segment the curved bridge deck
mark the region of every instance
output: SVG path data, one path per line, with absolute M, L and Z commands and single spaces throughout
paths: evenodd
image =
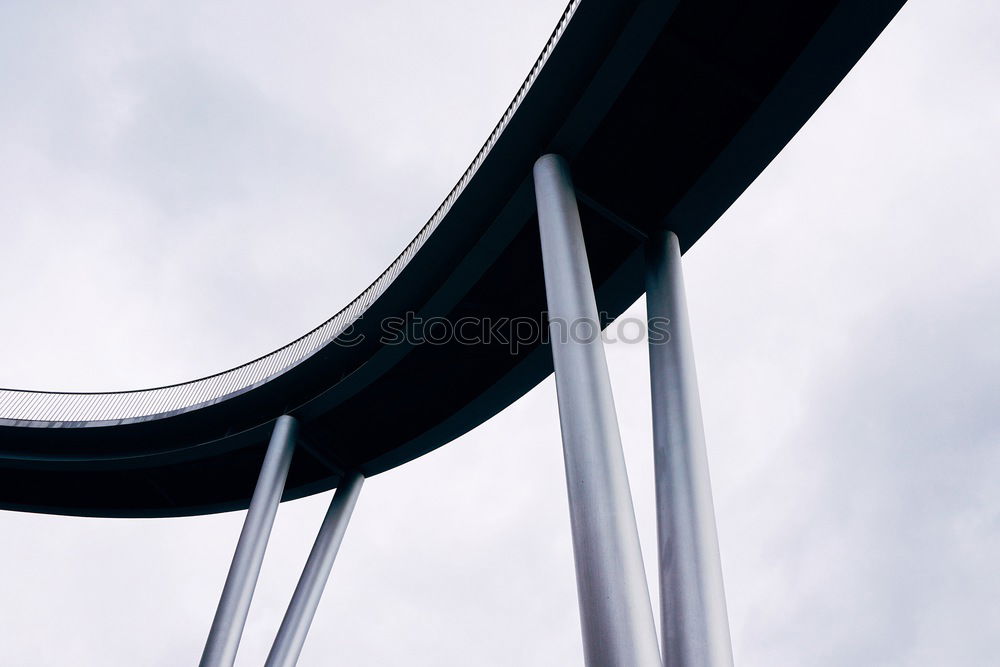
M 685 249 L 694 244 L 763 169 L 837 85 L 903 4 L 901 0 L 607 2 L 573 1 L 539 61 L 475 162 L 430 222 L 395 263 L 357 302 L 310 334 L 269 356 L 223 375 L 169 388 L 119 394 L 75 395 L 0 390 L 0 508 L 99 516 L 175 516 L 243 508 L 248 504 L 273 421 L 289 413 L 301 422 L 301 450 L 292 463 L 284 498 L 300 497 L 336 486 L 347 468 L 370 476 L 406 462 L 456 438 L 503 409 L 552 372 L 551 352 L 535 337 L 513 352 L 503 336 L 474 345 L 454 340 L 440 344 L 391 344 L 381 340 L 388 318 L 420 317 L 495 323 L 518 318 L 540 323 L 546 303 L 531 178 L 531 163 L 545 152 L 559 152 L 572 163 L 599 308 L 613 319 L 643 293 L 641 254 L 644 238 L 655 229 L 673 229 Z

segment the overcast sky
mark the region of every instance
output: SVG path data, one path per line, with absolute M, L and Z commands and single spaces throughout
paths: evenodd
M 911 1 L 822 109 L 684 260 L 735 652 L 740 666 L 890 666 L 995 665 L 1000 645 L 1000 166 L 1000 5 L 992 0 Z M 49 2 L 0 2 L 0 313 L 0 387 L 97 390 L 157 385 L 218 371 L 273 349 L 327 318 L 376 277 L 436 208 L 499 117 L 563 10 L 562 0 L 483 2 Z M 550 378 L 492 421 L 428 456 L 367 482 L 299 664 L 322 665 L 578 665 L 582 658 L 554 386 Z M 0 665 L 130 665 L 172 667 L 197 663 L 241 525 L 242 513 L 164 520 L 93 520 L 0 512 Z M 280 507 L 237 664 L 261 665 L 330 497 L 324 494 Z M 644 346 L 617 344 L 607 351 L 655 607 L 655 563 L 647 360 Z M 641 299 L 626 315 L 643 316 Z

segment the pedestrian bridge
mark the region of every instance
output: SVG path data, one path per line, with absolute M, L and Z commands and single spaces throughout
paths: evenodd
M 390 266 L 355 300 L 313 330 L 268 355 L 221 373 L 172 386 L 108 393 L 65 393 L 0 389 L 0 508 L 97 516 L 173 516 L 246 508 L 273 422 L 285 413 L 299 420 L 302 451 L 292 463 L 284 498 L 296 498 L 335 487 L 345 468 L 373 476 L 449 442 L 504 408 L 552 372 L 551 352 L 540 342 L 522 344 L 515 356 L 501 339 L 482 345 L 384 345 L 379 343 L 381 322 L 392 317 L 539 318 L 546 306 L 531 173 L 533 161 L 549 151 L 565 156 L 572 168 L 599 310 L 614 318 L 643 293 L 641 250 L 646 236 L 661 228 L 675 231 L 684 250 L 694 244 L 789 140 L 860 57 L 902 3 L 898 0 L 611 2 L 573 0 L 504 115 L 433 216 Z M 346 332 L 363 344 L 339 345 Z
M 294 665 L 362 481 L 450 442 L 498 413 L 555 370 L 587 665 L 661 665 L 599 330 L 646 292 L 650 322 L 668 322 L 666 341 L 650 345 L 664 660 L 667 665 L 726 665 L 732 660 L 679 259 L 754 180 L 846 75 L 902 5 L 904 0 L 621 0 L 572 0 L 511 103 L 465 172 L 421 231 L 363 293 L 325 322 L 274 352 L 218 374 L 170 386 L 109 393 L 69 393 L 0 389 L 0 508 L 71 515 L 135 517 L 180 516 L 249 508 L 247 518 L 201 664 L 232 665 L 277 503 L 338 487 L 267 664 Z M 386 337 L 386 323 L 418 319 L 491 329 L 499 322 L 538 323 L 526 337 L 517 328 L 489 336 Z M 548 320 L 588 325 L 580 338 L 539 335 Z

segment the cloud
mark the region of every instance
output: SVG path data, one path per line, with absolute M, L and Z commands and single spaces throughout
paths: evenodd
M 993 658 L 992 629 L 1000 619 L 995 604 L 1000 582 L 982 569 L 1000 547 L 1000 516 L 993 483 L 1000 463 L 1000 426 L 996 419 L 1000 389 L 1000 357 L 994 344 L 1000 334 L 1000 318 L 989 306 L 995 299 L 995 290 L 974 284 L 937 300 L 912 299 L 893 305 L 873 327 L 854 331 L 851 343 L 814 382 L 800 426 L 769 458 L 769 471 L 756 477 L 756 496 L 748 500 L 754 523 L 744 529 L 745 544 L 737 558 L 750 560 L 743 568 L 759 570 L 752 603 L 740 605 L 745 616 L 736 622 L 764 648 L 754 664 L 791 664 L 809 655 L 810 665 L 837 665 L 867 663 L 890 665 L 941 664 L 986 665 Z M 954 323 L 976 321 L 977 325 L 954 328 Z

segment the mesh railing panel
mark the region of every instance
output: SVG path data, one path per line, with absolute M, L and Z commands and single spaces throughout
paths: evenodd
M 571 0 L 539 57 L 487 140 L 457 183 L 421 230 L 384 272 L 364 291 L 343 309 L 305 335 L 266 355 L 226 371 L 180 384 L 122 392 L 80 393 L 0 389 L 0 419 L 18 421 L 63 422 L 104 422 L 153 417 L 216 402 L 246 390 L 288 370 L 333 341 L 363 314 L 398 276 L 447 214 L 478 170 L 519 107 L 567 26 L 581 0 Z

